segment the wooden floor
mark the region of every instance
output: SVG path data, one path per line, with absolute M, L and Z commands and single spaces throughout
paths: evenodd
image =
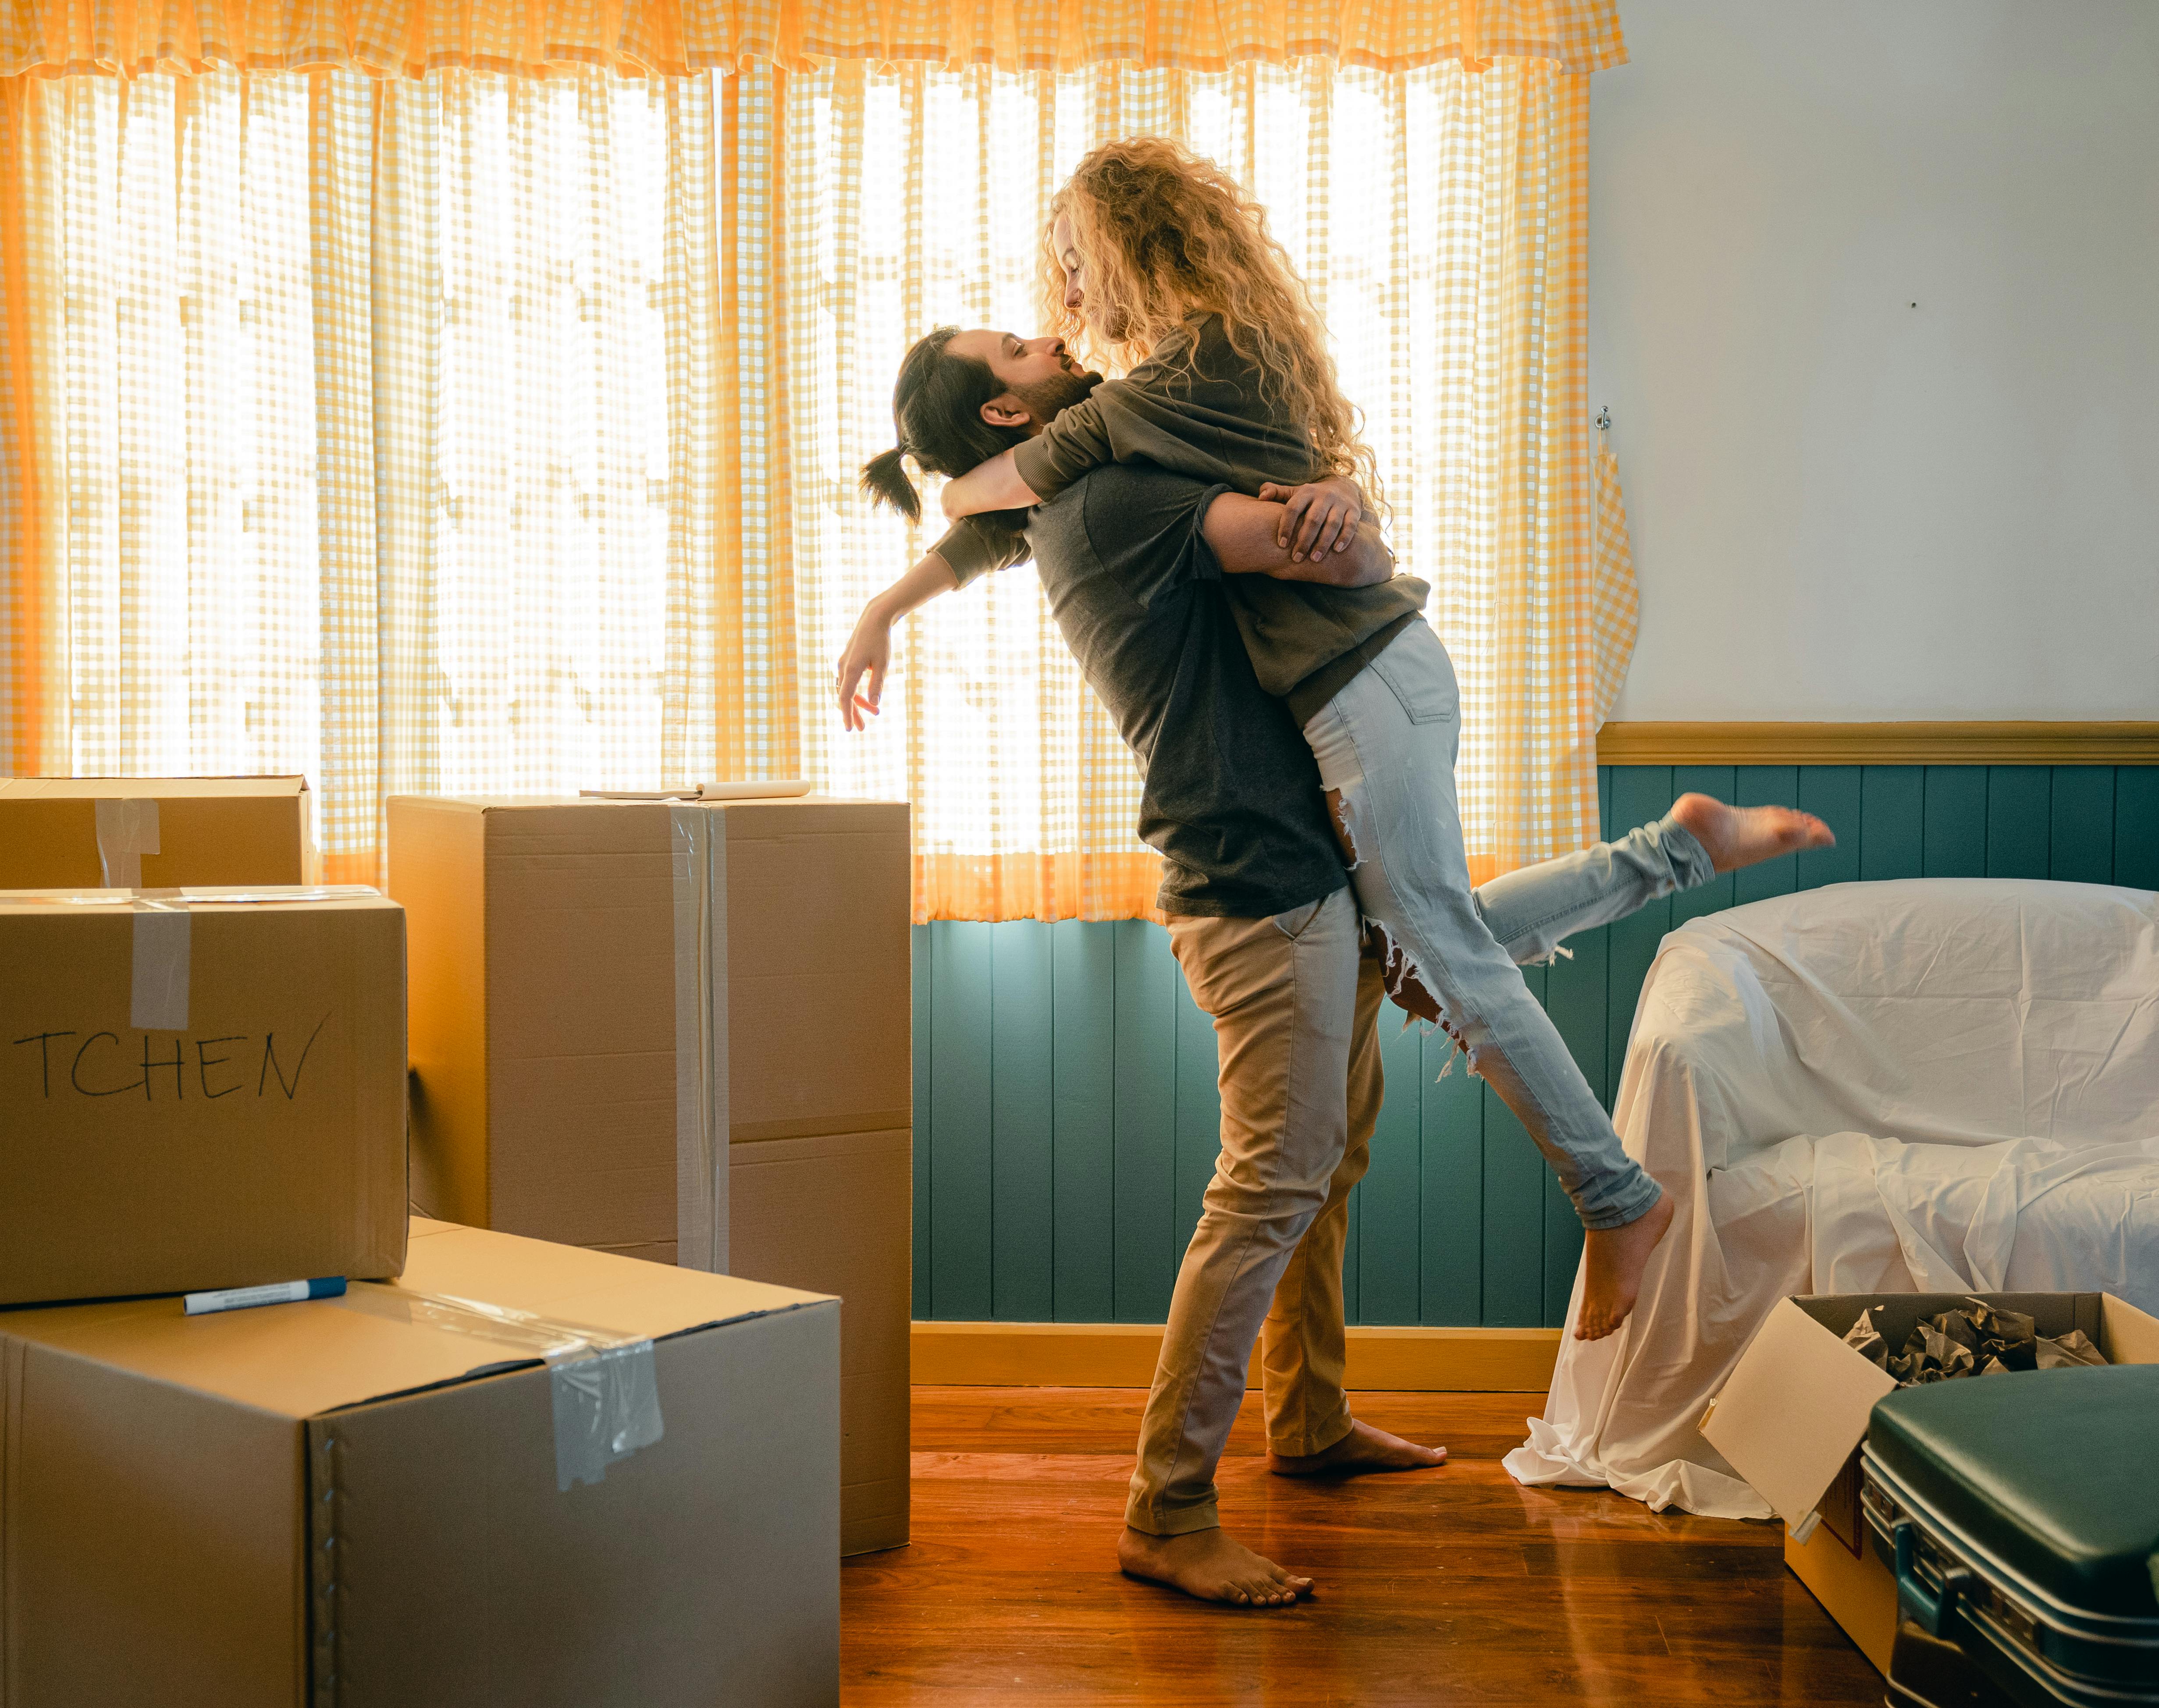
M 1778 1528 L 1662 1514 L 1608 1492 L 1529 1489 L 1513 1483 L 1500 1465 L 1541 1395 L 1359 1394 L 1359 1415 L 1412 1438 L 1447 1445 L 1452 1463 L 1440 1472 L 1321 1485 L 1268 1476 L 1250 1400 L 1220 1476 L 1225 1520 L 1261 1551 L 1319 1580 L 1315 1600 L 1275 1612 L 1214 1609 L 1119 1576 L 1112 1560 L 1142 1394 L 1128 1390 L 920 1388 L 914 1390 L 913 1545 L 848 1561 L 843 1570 L 843 1700 L 848 1704 L 1213 1704 L 1329 1705 L 1558 1703 L 1875 1705 L 1884 1700 L 1881 1678 L 1782 1565 Z

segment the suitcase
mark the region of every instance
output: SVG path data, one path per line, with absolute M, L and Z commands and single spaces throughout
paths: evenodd
M 1929 1635 L 1908 1617 L 1899 1621 L 1892 1643 L 1887 1708 L 2017 1708 L 2013 1700 L 2000 1690 L 1960 1644 Z
M 2159 1365 L 2127 1365 L 2004 1374 L 1900 1390 L 1875 1405 L 1862 1457 L 1861 1503 L 1873 1545 L 1897 1576 L 1900 1616 L 1927 1637 L 1956 1644 L 2010 1702 L 2022 1705 L 2159 1705 Z

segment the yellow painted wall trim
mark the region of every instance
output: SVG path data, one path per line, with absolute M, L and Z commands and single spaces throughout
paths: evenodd
M 2159 765 L 2159 722 L 1934 722 L 1827 723 L 1621 722 L 1606 723 L 1597 736 L 1597 760 L 1603 764 L 1743 764 L 1747 765 L 1925 764 Z
M 1157 1325 L 917 1322 L 912 1330 L 912 1381 L 918 1385 L 1093 1386 L 1146 1387 L 1152 1379 L 1162 1331 Z M 1348 1330 L 1348 1387 L 1364 1390 L 1543 1392 L 1549 1388 L 1561 1332 L 1556 1328 L 1352 1327 Z M 1249 1385 L 1259 1386 L 1256 1361 Z

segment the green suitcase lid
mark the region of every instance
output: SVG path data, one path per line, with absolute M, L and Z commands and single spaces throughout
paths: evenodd
M 1869 1450 L 1918 1500 L 2032 1581 L 2074 1609 L 2134 1617 L 2158 1617 L 2159 1550 L 2159 1364 L 2001 1373 L 1905 1389 L 1880 1400 L 1871 1414 Z

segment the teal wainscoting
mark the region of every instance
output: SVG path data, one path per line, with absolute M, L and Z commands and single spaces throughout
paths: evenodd
M 1219 1105 L 1212 1029 L 1186 989 L 1162 929 L 1145 923 L 940 923 L 914 929 L 914 1316 L 923 1319 L 1160 1322 L 1216 1152 Z M 1525 975 L 1608 1106 L 1642 982 L 1662 935 L 1687 919 L 1780 893 L 1846 881 L 1927 876 L 2045 877 L 2159 889 L 2159 767 L 1626 767 L 1600 771 L 1601 812 L 1607 836 L 1661 815 L 1679 793 L 1700 789 L 1741 804 L 1794 804 L 1829 821 L 1839 844 L 1730 875 L 1570 944 L 1574 957 Z M 1451 1049 L 1442 1035 L 1396 1030 L 1393 1008 L 1381 1011 L 1388 1092 L 1367 1177 L 1351 1200 L 1345 1289 L 1352 1322 L 1533 1327 L 1561 1321 L 1581 1245 L 1580 1227 L 1518 1122 L 1482 1084 L 1458 1069 L 1439 1079 Z

